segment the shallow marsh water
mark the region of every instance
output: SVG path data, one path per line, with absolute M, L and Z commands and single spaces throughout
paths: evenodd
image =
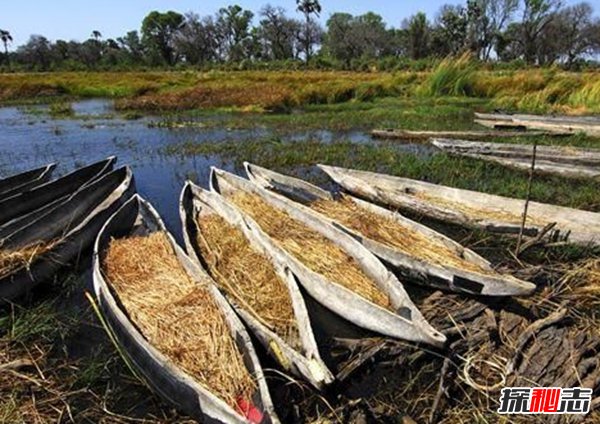
M 172 129 L 155 127 L 151 124 L 162 120 L 157 116 L 148 116 L 133 120 L 126 119 L 115 112 L 110 101 L 94 99 L 72 103 L 74 116 L 55 118 L 48 115 L 49 106 L 8 107 L 0 108 L 0 177 L 23 171 L 52 162 L 58 163 L 56 175 L 67 173 L 75 168 L 113 155 L 119 157 L 117 166 L 130 165 L 134 172 L 138 192 L 152 202 L 161 214 L 170 230 L 179 237 L 178 197 L 184 183 L 188 178 L 207 188 L 210 167 L 215 166 L 237 173 L 243 172 L 232 158 L 225 158 L 218 155 L 181 155 L 165 154 L 165 148 L 182 143 L 194 143 L 240 141 L 279 137 L 282 141 L 298 143 L 313 140 L 323 143 L 348 142 L 360 144 L 375 143 L 364 131 L 334 132 L 326 130 L 293 132 L 280 136 L 268 128 L 233 130 L 226 128 L 227 120 L 224 116 L 222 127 L 188 127 Z M 421 145 L 408 145 L 398 144 L 398 149 L 428 154 L 430 150 Z M 301 175 L 311 176 L 311 170 L 299 170 Z

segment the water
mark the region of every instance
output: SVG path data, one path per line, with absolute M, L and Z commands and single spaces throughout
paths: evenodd
M 195 156 L 165 155 L 162 151 L 166 146 L 186 142 L 202 143 L 235 140 L 247 140 L 275 136 L 269 129 L 230 130 L 226 128 L 182 128 L 178 129 L 150 128 L 148 124 L 160 118 L 148 117 L 137 120 L 126 120 L 113 113 L 112 101 L 95 99 L 76 102 L 72 105 L 78 119 L 52 119 L 46 115 L 47 106 L 0 108 L 0 176 L 23 171 L 52 162 L 59 164 L 55 175 L 61 175 L 76 168 L 113 155 L 118 157 L 118 165 L 130 165 L 134 172 L 138 192 L 154 204 L 173 233 L 179 236 L 178 196 L 185 180 L 190 179 L 202 186 L 207 188 L 210 166 L 216 166 L 232 172 L 241 171 L 235 168 L 233 161 L 216 156 Z M 337 132 L 322 130 L 290 134 L 282 137 L 285 141 L 300 142 L 310 139 L 315 139 L 325 143 L 348 141 L 359 144 L 376 142 L 362 131 Z M 421 145 L 409 145 L 397 144 L 399 149 L 427 154 L 429 150 Z

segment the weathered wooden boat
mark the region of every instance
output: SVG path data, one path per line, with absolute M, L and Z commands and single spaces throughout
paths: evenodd
M 510 131 L 421 131 L 415 131 L 399 129 L 378 129 L 371 132 L 372 138 L 399 140 L 427 140 L 433 137 L 455 138 L 466 139 L 473 139 L 475 140 L 489 137 L 502 138 L 512 138 L 525 135 L 530 136 L 563 136 L 570 135 L 570 133 L 546 132 L 536 131 L 538 132 Z
M 291 254 L 277 242 L 270 243 L 272 255 L 291 270 L 307 293 L 324 307 L 359 327 L 385 336 L 440 346 L 445 343 L 446 338 L 428 323 L 410 299 L 400 281 L 369 251 L 361 244 L 342 230 L 321 217 L 306 211 L 293 202 L 260 187 L 247 180 L 213 167 L 210 181 L 211 189 L 220 194 L 228 201 L 233 202 L 236 195 L 243 194 L 257 197 L 271 207 L 285 213 L 291 219 L 300 223 L 308 229 L 321 236 L 334 247 L 341 250 L 367 277 L 372 285 L 389 299 L 390 308 L 386 308 L 360 295 L 339 283 L 324 276 L 322 272 L 317 272 L 307 266 L 297 257 Z M 244 218 L 258 226 L 246 211 L 242 211 Z M 321 255 L 329 255 L 326 251 Z
M 533 149 L 532 145 L 506 143 L 500 143 L 460 140 L 452 140 L 441 138 L 432 138 L 430 141 L 433 145 L 445 151 L 483 155 L 488 155 L 509 158 L 519 158 L 531 160 Z M 536 160 L 542 160 L 579 165 L 600 166 L 600 149 L 584 148 L 569 146 L 550 146 L 538 145 L 536 149 Z
M 505 197 L 444 186 L 400 177 L 329 166 L 318 166 L 346 191 L 368 200 L 438 220 L 467 227 L 501 233 L 518 233 L 520 229 L 525 200 Z M 600 245 L 600 214 L 571 208 L 535 202 L 530 202 L 524 234 L 528 236 L 537 236 L 550 224 L 556 224 L 554 236 L 559 237 L 570 243 L 582 245 Z
M 291 306 L 294 331 L 278 331 L 269 324 L 268 319 L 261 311 L 251 310 L 243 299 L 239 302 L 234 295 L 229 295 L 225 289 L 224 294 L 252 332 L 276 361 L 287 371 L 304 378 L 320 390 L 335 379 L 321 358 L 304 301 L 295 278 L 286 266 L 269 253 L 273 248 L 267 244 L 271 241 L 264 235 L 256 235 L 262 231 L 252 223 L 245 220 L 239 211 L 226 202 L 219 194 L 204 190 L 188 181 L 182 192 L 180 202 L 180 213 L 183 226 L 183 236 L 187 253 L 200 266 L 204 266 L 211 273 L 210 260 L 199 244 L 199 238 L 206 239 L 198 222 L 205 221 L 216 215 L 228 224 L 240 231 L 255 252 L 268 262 L 268 266 L 287 290 L 287 297 Z
M 66 197 L 73 194 L 82 187 L 112 170 L 116 161 L 116 157 L 110 157 L 106 159 L 77 170 L 63 177 L 38 186 L 33 189 L 27 191 L 6 199 L 0 202 L 0 226 L 42 207 L 46 206 L 55 202 L 59 202 Z
M 558 147 L 548 146 L 537 146 L 535 168 L 538 173 L 562 176 L 568 178 L 600 178 L 600 150 L 588 149 L 580 149 L 569 146 Z M 497 163 L 510 168 L 521 170 L 529 170 L 531 167 L 533 146 L 512 144 L 477 142 L 472 142 L 463 140 L 431 139 L 432 144 L 442 150 L 451 154 Z
M 0 201 L 7 198 L 14 196 L 20 193 L 31 189 L 48 181 L 57 165 L 55 164 L 50 164 L 43 167 L 14 175 L 6 178 L 0 179 Z
M 488 128 L 513 130 L 537 130 L 558 133 L 565 133 L 572 134 L 583 133 L 589 136 L 600 136 L 600 120 L 596 117 L 545 116 L 528 115 L 488 114 L 475 113 L 475 122 Z
M 305 205 L 341 226 L 358 241 L 402 276 L 427 285 L 448 290 L 480 295 L 495 296 L 524 295 L 529 294 L 535 290 L 535 285 L 495 271 L 487 260 L 444 235 L 397 213 L 346 194 L 324 190 L 305 181 L 277 173 L 245 162 L 245 168 L 250 180 L 264 188 L 272 190 Z M 377 219 L 388 233 L 402 234 L 407 242 L 392 244 L 381 233 L 369 231 L 368 227 L 373 227 L 372 219 Z M 342 206 L 340 210 L 350 218 L 345 223 L 340 220 L 336 210 L 331 214 L 330 201 Z
M 79 258 L 84 251 L 91 247 L 99 230 L 108 217 L 114 213 L 135 191 L 133 176 L 129 168 L 122 168 L 106 175 L 79 190 L 75 194 L 9 235 L 7 235 L 0 240 L 0 252 L 31 252 L 28 259 L 19 263 L 7 272 L 0 269 L 0 302 L 14 299 L 29 292 L 33 287 L 50 280 L 58 271 Z
M 274 410 L 264 375 L 248 334 L 235 313 L 204 270 L 196 265 L 177 244 L 152 206 L 137 194 L 105 223 L 97 237 L 94 248 L 93 277 L 94 288 L 100 311 L 107 325 L 107 329 L 134 370 L 162 397 L 173 404 L 181 411 L 202 422 L 213 423 L 250 423 L 275 424 L 279 422 Z M 103 267 L 104 259 L 111 240 L 123 238 L 134 235 L 147 236 L 160 231 L 166 235 L 173 254 L 187 275 L 196 284 L 206 287 L 224 317 L 235 344 L 243 356 L 244 365 L 256 381 L 256 388 L 251 401 L 263 416 L 261 420 L 249 418 L 236 411 L 223 400 L 185 371 L 149 342 L 116 295 L 111 282 L 105 278 Z

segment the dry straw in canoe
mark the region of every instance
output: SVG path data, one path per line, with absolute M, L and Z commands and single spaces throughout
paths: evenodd
M 322 275 L 330 281 L 337 283 L 373 303 L 389 310 L 394 311 L 389 298 L 364 272 L 356 261 L 333 242 L 284 212 L 269 204 L 258 196 L 245 193 L 237 193 L 230 197 L 231 201 L 255 220 L 267 234 L 277 242 L 280 246 L 314 272 Z
M 111 240 L 105 259 L 103 268 L 109 281 L 132 321 L 151 344 L 201 384 L 236 410 L 240 411 L 239 399 L 250 400 L 256 389 L 256 384 L 243 362 L 243 357 L 234 340 L 223 314 L 208 290 L 192 281 L 179 263 L 165 234 L 160 231 L 147 236 Z
M 55 246 L 58 242 L 39 242 L 17 249 L 5 249 L 0 245 L 0 279 L 22 269 L 28 269 L 33 261 L 41 255 L 45 254 Z
M 274 267 L 269 258 L 253 248 L 241 230 L 231 225 L 218 215 L 213 214 L 202 217 L 198 221 L 199 229 L 198 242 L 201 252 L 211 274 L 221 289 L 225 291 L 228 297 L 252 314 L 256 319 L 276 333 L 292 347 L 296 349 L 301 348 L 299 332 L 296 321 L 291 298 L 287 287 L 276 272 Z
M 413 257 L 441 266 L 450 266 L 469 271 L 490 275 L 491 271 L 461 257 L 459 253 L 440 242 L 395 220 L 379 215 L 359 206 L 348 197 L 344 196 L 339 200 L 318 200 L 309 205 L 316 211 L 338 222 L 370 239 L 399 250 Z

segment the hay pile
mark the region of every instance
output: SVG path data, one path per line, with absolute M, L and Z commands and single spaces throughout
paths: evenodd
M 58 242 L 53 241 L 49 242 L 40 242 L 31 244 L 16 250 L 2 248 L 0 243 L 0 278 L 4 278 L 4 277 L 22 269 L 27 269 L 36 258 L 52 249 Z
M 244 364 L 242 355 L 237 346 L 221 311 L 207 289 L 193 282 L 179 263 L 165 234 L 157 232 L 145 237 L 133 237 L 111 241 L 103 266 L 108 279 L 131 319 L 150 343 L 212 392 L 239 411 L 238 399 L 250 400 L 256 389 L 256 384 Z
M 469 261 L 465 259 L 458 253 L 441 242 L 426 236 L 397 221 L 379 215 L 359 206 L 345 195 L 341 200 L 320 200 L 312 203 L 310 207 L 328 217 L 337 221 L 368 238 L 376 241 L 415 257 L 437 265 L 454 267 L 483 274 L 491 274 L 492 271 Z
M 576 312 L 589 316 L 594 320 L 600 320 L 600 258 L 592 258 L 575 265 L 574 269 L 566 272 L 560 283 L 559 291 L 561 296 L 570 301 Z
M 241 230 L 229 224 L 221 217 L 215 213 L 198 220 L 200 231 L 198 238 L 198 244 L 210 272 L 220 287 L 233 300 L 250 312 L 257 319 L 277 334 L 291 346 L 296 349 L 301 349 L 300 337 L 291 299 L 287 286 L 278 275 L 269 259 L 253 248 Z
M 520 226 L 522 221 L 522 213 L 515 214 L 508 212 L 489 208 L 477 207 L 472 207 L 460 202 L 451 201 L 451 200 L 420 191 L 412 195 L 420 200 L 451 211 L 460 213 L 473 220 L 490 220 L 501 221 Z M 549 223 L 544 222 L 537 217 L 533 216 L 529 212 L 526 223 L 529 226 L 536 226 L 543 227 Z M 525 202 L 523 199 L 523 206 Z
M 269 236 L 273 238 L 279 245 L 313 271 L 322 275 L 329 280 L 341 285 L 373 303 L 389 310 L 393 310 L 389 297 L 363 272 L 356 260 L 348 255 L 339 247 L 324 236 L 291 217 L 286 213 L 268 204 L 258 196 L 240 192 L 232 196 L 230 200 L 253 218 Z

